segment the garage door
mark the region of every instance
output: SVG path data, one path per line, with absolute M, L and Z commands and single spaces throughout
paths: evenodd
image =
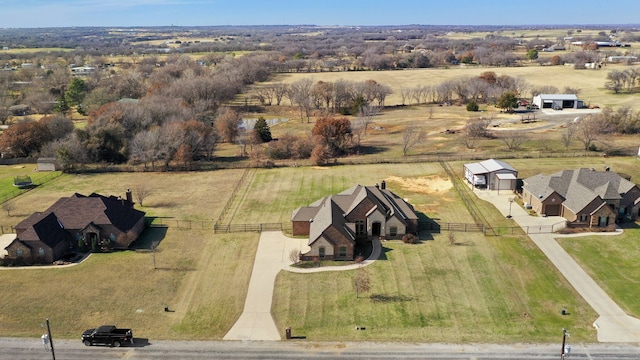
M 553 205 L 546 205 L 545 208 L 545 212 L 547 216 L 559 216 L 560 214 L 560 209 L 561 205 L 560 204 L 557 204 Z

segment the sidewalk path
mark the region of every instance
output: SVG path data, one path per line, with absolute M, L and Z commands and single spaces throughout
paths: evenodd
M 243 311 L 239 318 L 223 339 L 228 340 L 263 340 L 270 341 L 281 340 L 280 334 L 271 315 L 271 310 L 275 279 L 280 270 L 285 270 L 298 273 L 308 273 L 324 271 L 339 271 L 350 270 L 370 264 L 378 258 L 381 252 L 381 245 L 379 240 L 374 241 L 372 254 L 368 259 L 358 264 L 342 266 L 335 266 L 305 269 L 291 267 L 292 262 L 288 259 L 291 251 L 297 249 L 304 253 L 310 249 L 307 244 L 308 239 L 300 239 L 288 238 L 279 231 L 261 232 L 261 234 Z
M 564 236 L 554 233 L 548 234 L 529 234 L 529 236 L 569 282 L 599 315 L 593 325 L 597 330 L 597 337 L 599 342 L 640 342 L 640 320 L 626 314 L 558 243 L 555 238 Z M 495 191 L 474 191 L 478 197 L 491 203 L 505 216 L 511 211 L 512 219 L 523 228 L 542 225 L 552 225 L 565 220 L 561 217 L 539 217 L 531 216 L 519 205 L 512 205 L 510 211 L 508 198 L 514 194 L 499 194 Z M 596 235 L 616 235 L 622 232 L 618 231 L 613 233 L 596 233 Z M 588 234 L 570 235 L 565 236 L 577 236 L 590 235 L 595 233 Z

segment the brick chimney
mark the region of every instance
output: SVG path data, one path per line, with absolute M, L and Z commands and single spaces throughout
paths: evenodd
M 126 193 L 126 197 L 127 205 L 132 207 L 134 205 L 132 197 L 132 193 L 130 189 L 127 189 Z

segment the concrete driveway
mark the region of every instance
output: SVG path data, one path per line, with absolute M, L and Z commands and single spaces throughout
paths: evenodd
M 381 252 L 381 245 L 379 240 L 373 241 L 373 250 L 369 258 L 358 264 L 339 266 L 334 266 L 306 269 L 290 267 L 292 263 L 289 259 L 290 252 L 296 249 L 304 253 L 310 250 L 307 244 L 308 239 L 296 239 L 287 237 L 279 231 L 261 232 L 261 234 L 243 312 L 240 317 L 223 339 L 228 340 L 264 340 L 268 341 L 281 340 L 280 334 L 271 315 L 271 310 L 275 279 L 280 270 L 285 270 L 298 273 L 308 273 L 324 271 L 345 271 L 368 265 L 377 260 Z
M 599 342 L 640 342 L 640 320 L 626 314 L 554 239 L 564 236 L 576 236 L 593 235 L 594 233 L 576 235 L 562 235 L 549 233 L 547 234 L 529 234 L 529 236 L 569 282 L 599 315 L 593 324 L 597 331 L 597 337 Z M 557 224 L 565 219 L 561 217 L 540 217 L 530 216 L 523 208 L 516 204 L 510 205 L 508 198 L 514 194 L 500 194 L 496 191 L 486 190 L 473 190 L 478 197 L 491 203 L 505 216 L 511 214 L 514 221 L 523 228 Z M 606 236 L 621 234 L 620 230 L 613 233 L 596 233 L 594 234 Z

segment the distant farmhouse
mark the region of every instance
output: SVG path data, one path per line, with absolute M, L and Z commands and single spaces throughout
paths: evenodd
M 578 99 L 576 94 L 540 94 L 533 97 L 533 103 L 540 109 L 549 109 L 560 110 L 570 108 L 579 109 L 584 107 L 583 101 Z
M 327 259 L 342 260 L 353 260 L 356 255 L 354 251 L 357 244 L 363 244 L 369 242 L 375 237 L 386 239 L 398 239 L 409 233 L 416 234 L 418 229 L 418 218 L 412 206 L 386 188 L 386 182 L 382 181 L 380 185 L 370 186 L 356 185 L 336 195 L 324 197 L 307 207 L 298 208 L 292 213 L 293 235 L 298 236 L 309 236 L 310 251 L 302 255 L 303 260 Z
M 61 198 L 43 212 L 35 213 L 16 225 L 16 238 L 5 248 L 6 252 L 5 260 L 19 264 L 51 263 L 62 258 L 67 254 L 92 248 L 124 249 L 137 239 L 145 227 L 145 213 L 134 209 L 130 191 L 127 191 L 125 199 L 113 196 L 107 197 L 97 194 L 86 196 L 77 193 L 69 197 Z
M 524 179 L 523 192 L 522 197 L 526 207 L 530 207 L 539 214 L 545 216 L 561 216 L 567 219 L 568 226 L 595 229 L 613 230 L 617 221 L 635 221 L 638 216 L 638 208 L 640 204 L 640 187 L 612 171 L 597 171 L 593 169 L 582 168 L 575 170 L 565 170 L 549 175 L 537 175 Z

